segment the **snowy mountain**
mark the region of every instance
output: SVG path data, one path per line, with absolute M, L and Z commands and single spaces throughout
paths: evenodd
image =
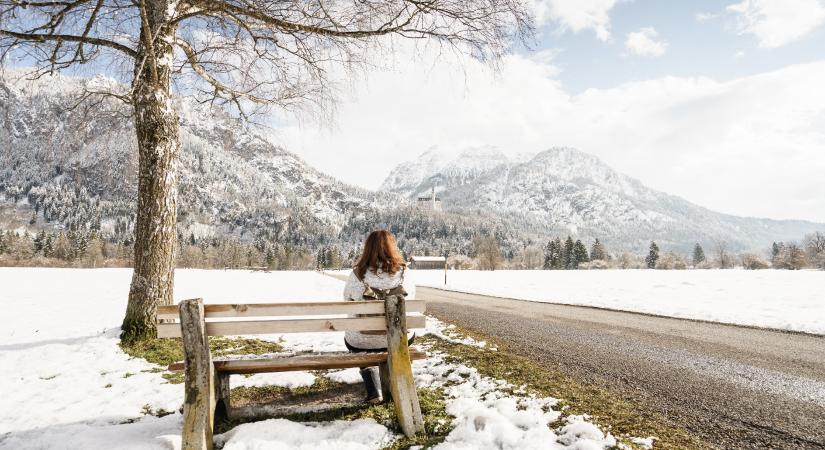
M 530 222 L 543 224 L 547 233 L 595 238 L 608 242 L 613 248 L 644 249 L 652 238 L 669 248 L 687 250 L 696 242 L 708 244 L 721 239 L 736 249 L 763 249 L 774 240 L 798 240 L 807 232 L 824 229 L 825 225 L 802 221 L 784 221 L 739 217 L 715 212 L 693 204 L 683 199 L 648 188 L 638 181 L 615 171 L 595 156 L 570 148 L 552 148 L 538 154 L 509 158 L 501 151 L 493 147 L 471 148 L 447 158 L 439 157 L 429 150 L 416 160 L 402 164 L 393 169 L 382 185 L 381 191 L 395 192 L 410 198 L 426 195 L 434 188 L 440 195 L 444 209 L 485 209 L 497 211 L 500 215 L 526 217 Z
M 17 204 L 18 210 L 28 208 L 36 223 L 98 228 L 105 232 L 120 233 L 131 228 L 136 190 L 137 154 L 133 127 L 126 105 L 112 98 L 98 102 L 86 101 L 73 108 L 84 88 L 92 84 L 110 83 L 105 80 L 54 76 L 32 81 L 17 79 L 0 83 L 0 204 Z M 378 194 L 346 185 L 312 168 L 295 155 L 271 143 L 252 129 L 243 126 L 220 110 L 181 98 L 177 106 L 181 114 L 181 150 L 179 194 L 181 232 L 198 236 L 259 236 L 299 243 L 336 236 L 348 216 L 384 205 L 400 203 L 396 194 Z
M 220 110 L 181 98 L 176 105 L 181 115 L 181 155 L 179 173 L 179 229 L 182 236 L 258 239 L 312 248 L 323 243 L 337 243 L 351 249 L 367 231 L 381 226 L 394 230 L 406 252 L 469 252 L 474 234 L 496 234 L 506 252 L 517 252 L 526 241 L 542 242 L 556 234 L 602 239 L 613 249 L 643 250 L 652 238 L 666 249 L 687 250 L 697 241 L 707 245 L 718 239 L 727 241 L 732 249 L 764 249 L 774 240 L 797 240 L 807 233 L 825 226 L 808 222 L 743 218 L 717 213 L 647 187 L 615 171 L 595 157 L 570 148 L 554 148 L 541 153 L 512 156 L 490 146 L 462 149 L 432 148 L 415 160 L 398 166 L 388 175 L 379 193 L 348 186 L 312 168 L 295 155 L 267 140 L 262 133 L 244 126 Z M 129 239 L 134 218 L 137 160 L 134 132 L 127 106 L 112 98 L 77 102 L 84 89 L 100 90 L 113 82 L 100 78 L 90 79 L 56 76 L 30 81 L 8 77 L 0 83 L 0 228 L 43 228 L 98 229 L 115 238 Z M 432 187 L 440 194 L 445 212 L 429 211 L 404 200 L 430 193 Z

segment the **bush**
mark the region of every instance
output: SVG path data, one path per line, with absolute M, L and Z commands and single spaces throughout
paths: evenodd
M 687 268 L 687 264 L 685 260 L 672 252 L 668 252 L 660 256 L 658 262 L 657 260 L 656 269 L 667 270 L 683 270 Z
M 774 268 L 793 270 L 799 270 L 807 265 L 807 256 L 801 247 L 793 243 L 783 246 L 777 256 L 774 259 Z
M 457 254 L 448 257 L 447 264 L 451 269 L 460 270 L 467 270 L 476 268 L 476 262 L 471 258 L 465 255 Z
M 756 255 L 751 254 L 747 254 L 742 256 L 742 264 L 745 269 L 750 270 L 761 270 L 769 268 L 770 266 L 768 262 L 760 257 Z
M 599 259 L 588 262 L 578 264 L 578 269 L 600 270 L 609 268 L 608 263 L 603 260 Z

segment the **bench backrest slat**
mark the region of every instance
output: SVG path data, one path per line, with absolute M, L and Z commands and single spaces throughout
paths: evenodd
M 267 334 L 312 332 L 353 331 L 381 331 L 386 330 L 386 317 L 335 318 L 309 319 L 267 320 L 232 321 L 220 322 L 206 322 L 206 331 L 209 336 Z M 181 337 L 181 327 L 179 323 L 159 323 L 157 327 L 158 338 L 166 338 Z M 408 328 L 424 328 L 426 323 L 425 316 L 419 315 L 408 315 L 406 319 Z
M 205 318 L 226 317 L 259 317 L 282 316 L 303 316 L 349 314 L 384 314 L 384 301 L 338 301 L 334 302 L 278 303 L 232 304 L 204 304 Z M 179 320 L 178 305 L 158 306 L 157 313 L 157 320 Z M 425 300 L 406 300 L 405 303 L 407 312 L 423 313 L 426 307 Z

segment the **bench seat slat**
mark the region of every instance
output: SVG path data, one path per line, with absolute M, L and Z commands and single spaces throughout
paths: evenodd
M 282 320 L 210 322 L 206 322 L 206 331 L 209 336 L 272 334 L 311 332 L 369 331 L 381 331 L 386 330 L 386 319 L 382 317 L 361 317 L 357 318 L 298 319 Z M 181 325 L 177 323 L 162 323 L 157 325 L 157 338 L 181 337 Z M 407 319 L 407 328 L 424 328 L 426 324 L 425 316 L 417 315 L 409 315 Z
M 387 361 L 387 352 L 370 352 L 368 353 L 339 353 L 304 355 L 258 359 L 240 360 L 213 360 L 214 367 L 218 372 L 232 374 L 245 374 L 313 370 L 337 369 L 375 366 Z M 410 360 L 417 360 L 426 359 L 426 354 L 422 351 L 415 349 L 410 349 Z M 172 371 L 182 371 L 184 366 L 182 361 L 169 365 L 168 369 Z
M 384 314 L 384 301 L 335 301 L 333 302 L 263 303 L 241 304 L 205 304 L 204 309 L 206 318 L 225 317 L 249 317 L 311 315 L 358 314 Z M 178 305 L 169 305 L 157 307 L 157 320 L 177 320 L 179 316 Z M 423 300 L 405 300 L 407 312 L 415 312 L 424 313 L 427 303 Z

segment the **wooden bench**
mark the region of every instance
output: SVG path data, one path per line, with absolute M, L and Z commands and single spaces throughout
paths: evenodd
M 408 348 L 407 328 L 424 328 L 425 316 L 409 314 L 425 312 L 425 302 L 421 300 L 398 300 L 393 297 L 385 301 L 365 301 L 257 304 L 204 304 L 202 299 L 183 300 L 178 306 L 160 306 L 157 311 L 157 334 L 159 338 L 182 337 L 184 361 L 170 365 L 169 370 L 183 370 L 185 375 L 185 395 L 183 413 L 182 450 L 204 450 L 213 448 L 212 436 L 215 422 L 227 418 L 230 411 L 229 392 L 229 375 L 378 366 L 384 399 L 392 399 L 399 423 L 405 435 L 412 436 L 423 431 L 423 421 L 412 375 L 411 360 L 426 358 L 423 352 Z M 270 334 L 342 331 L 387 331 L 387 352 L 349 353 L 329 353 L 288 356 L 262 357 L 251 359 L 211 359 L 207 336 Z M 361 318 L 354 315 L 370 315 Z

